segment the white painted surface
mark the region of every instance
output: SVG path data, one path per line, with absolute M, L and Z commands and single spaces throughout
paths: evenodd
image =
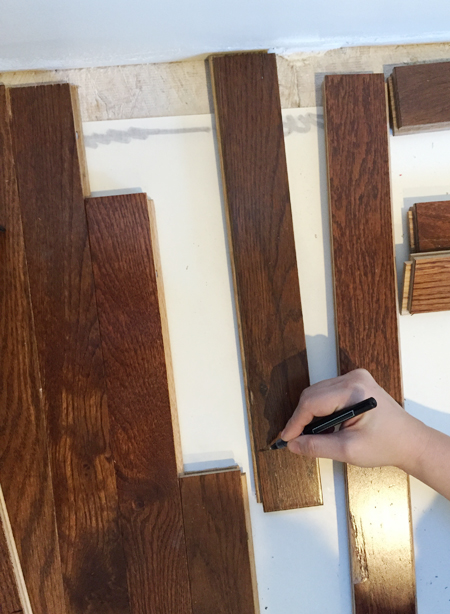
M 231 282 L 211 115 L 89 123 L 84 125 L 92 192 L 135 188 L 144 190 L 155 200 L 184 458 L 187 470 L 225 466 L 232 460 L 241 466 L 248 476 L 261 612 L 271 614 L 350 614 L 351 602 L 345 504 L 342 465 L 325 460 L 320 461 L 324 496 L 323 507 L 265 514 L 255 500 Z M 336 370 L 325 159 L 320 108 L 283 111 L 294 224 L 311 381 L 336 376 Z M 450 312 L 400 317 L 406 406 L 408 411 L 450 435 L 450 387 L 448 349 L 450 345 Z M 419 614 L 448 612 L 450 599 L 450 503 L 417 481 L 412 479 L 412 492 Z M 395 231 L 399 267 L 407 255 L 404 213 L 414 200 L 445 195 L 448 188 L 449 133 L 441 133 L 391 138 Z
M 226 1 L 196 0 L 187 1 L 175 0 L 78 0 L 74 2 L 62 2 L 58 0 L 3 0 L 0 16 L 0 70 L 47 69 L 170 61 L 217 51 L 275 48 L 284 50 L 301 49 L 327 49 L 340 46 L 431 42 L 444 41 L 450 38 L 450 4 L 444 0 L 430 0 L 426 4 L 420 0 L 372 0 L 364 2 L 357 0 L 319 0 L 312 2 L 293 0 L 230 0 Z

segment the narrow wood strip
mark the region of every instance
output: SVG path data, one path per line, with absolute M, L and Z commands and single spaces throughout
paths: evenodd
M 446 250 L 450 250 L 450 201 L 437 201 L 435 202 L 416 203 L 413 207 L 413 212 L 417 239 L 416 252 L 426 252 Z
M 128 581 L 133 614 L 189 614 L 191 609 L 186 553 L 168 381 L 154 258 L 150 236 L 148 206 L 145 194 L 131 194 L 121 196 L 87 199 L 86 205 L 108 391 L 112 449 L 117 475 L 121 524 L 128 569 Z
M 303 389 L 309 385 L 309 380 L 295 249 L 275 56 L 264 52 L 210 57 L 210 61 L 228 229 L 248 412 L 257 496 L 266 511 L 271 511 L 322 504 L 318 461 L 291 455 L 288 451 L 266 452 L 269 444 L 277 435 L 292 415 Z
M 65 614 L 65 608 L 60 557 L 56 526 L 54 503 L 47 444 L 47 428 L 44 409 L 44 399 L 39 370 L 27 268 L 9 122 L 10 111 L 5 88 L 0 85 L 0 222 L 7 230 L 0 233 L 1 282 L 0 287 L 0 348 L 1 364 L 0 389 L 0 478 L 13 535 L 34 614 Z
M 410 310 L 411 314 L 450 310 L 450 253 L 440 257 L 436 256 L 420 258 L 414 258 L 413 264 L 414 268 L 414 275 L 411 293 L 411 301 Z
M 391 105 L 394 122 L 394 134 L 403 134 L 426 131 L 447 129 L 450 125 L 450 62 L 439 62 L 394 67 L 390 82 L 390 88 L 394 95 L 391 95 Z
M 403 281 L 402 295 L 401 310 L 401 314 L 405 315 L 409 313 L 409 301 L 411 285 L 412 263 L 411 261 L 404 262 Z
M 247 526 L 241 470 L 237 467 L 230 471 L 191 475 L 180 478 L 180 482 L 193 610 L 193 614 L 227 614 L 231 613 L 252 614 L 259 611 L 257 593 L 253 593 L 252 569 L 249 536 L 251 528 Z
M 36 336 L 48 424 L 49 446 L 59 540 L 67 608 L 73 614 L 123 614 L 129 611 L 125 563 L 118 523 L 117 494 L 114 469 L 109 448 L 105 385 L 91 263 L 71 91 L 69 84 L 11 88 L 11 124 Z
M 355 368 L 366 368 L 397 402 L 403 403 L 397 315 L 397 303 L 389 176 L 389 161 L 385 87 L 382 75 L 354 74 L 325 76 L 324 85 L 328 176 L 335 296 L 335 310 L 339 368 L 341 375 Z M 408 476 L 394 468 L 362 469 L 348 465 L 346 470 L 349 528 L 351 544 L 355 614 L 411 614 L 416 611 L 415 598 L 415 583 Z
M 408 232 L 410 248 L 410 252 L 415 252 L 416 250 L 415 228 L 413 208 L 409 208 L 411 209 L 407 212 Z

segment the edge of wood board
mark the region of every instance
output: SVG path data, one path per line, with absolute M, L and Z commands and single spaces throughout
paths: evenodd
M 82 189 L 84 198 L 89 197 L 91 193 L 88 173 L 85 147 L 84 142 L 84 138 L 78 92 L 78 86 L 70 84 L 70 90 L 75 132 L 77 141 L 76 141 L 81 177 Z
M 387 88 L 389 93 L 388 98 L 388 102 L 391 113 L 393 134 L 395 135 L 399 134 L 398 118 L 397 114 L 396 101 L 395 89 L 394 78 L 393 73 L 387 78 Z
M 413 209 L 412 207 L 408 210 L 407 214 L 408 232 L 410 248 L 410 252 L 416 252 L 415 229 Z
M 154 264 L 155 268 L 162 333 L 165 358 L 168 388 L 171 412 L 174 445 L 177 470 L 178 474 L 183 473 L 183 460 L 180 429 L 178 415 L 176 393 L 171 348 L 163 279 L 158 236 L 155 205 L 153 199 L 147 198 L 151 240 Z
M 401 314 L 405 315 L 409 314 L 408 306 L 409 302 L 409 297 L 411 285 L 411 277 L 412 261 L 406 261 L 404 264 L 403 274 L 404 272 L 403 281 L 403 286 L 401 308 Z
M 255 614 L 260 614 L 260 606 L 259 601 L 257 579 L 255 559 L 253 537 L 251 523 L 251 518 L 249 504 L 249 500 L 246 473 L 241 473 L 241 480 L 243 500 L 246 528 L 248 540 L 248 547 L 253 594 L 254 602 Z
M 223 468 L 216 468 L 194 471 L 189 471 L 185 472 L 179 476 L 180 479 L 197 476 L 209 475 L 210 474 L 226 473 L 234 471 L 240 471 L 240 468 L 237 464 L 232 466 Z
M 9 554 L 15 578 L 20 601 L 23 611 L 21 614 L 33 614 L 30 601 L 21 566 L 8 514 L 4 497 L 3 492 L 0 485 L 0 521 L 3 527 Z

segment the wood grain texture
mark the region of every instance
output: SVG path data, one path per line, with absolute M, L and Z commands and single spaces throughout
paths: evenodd
M 286 451 L 266 453 L 267 447 L 285 425 L 297 405 L 300 394 L 309 384 L 309 379 L 287 173 L 275 56 L 263 53 L 249 53 L 214 57 L 210 59 L 220 153 L 239 331 L 258 500 L 262 500 L 265 512 L 322 504 L 318 464 L 316 460 L 298 457 Z
M 256 605 L 257 595 L 253 593 L 252 575 L 248 535 L 251 528 L 247 527 L 244 505 L 244 496 L 240 468 L 212 473 L 188 475 L 180 479 L 189 573 L 192 598 L 193 614 L 253 614 L 259 609 Z
M 42 386 L 40 379 L 22 227 L 9 123 L 10 112 L 5 88 L 0 85 L 0 224 L 7 228 L 0 235 L 0 261 L 2 270 L 0 289 L 0 354 L 2 363 L 0 381 L 0 479 L 14 539 L 34 614 L 64 614 L 65 610 L 60 558 L 47 444 L 47 433 Z
M 390 90 L 394 121 L 394 134 L 411 133 L 415 132 L 447 129 L 450 125 L 450 62 L 439 62 L 395 67 L 390 78 Z
M 130 598 L 133 614 L 182 614 L 191 612 L 189 585 L 180 493 L 178 483 L 176 458 L 159 301 L 150 233 L 148 207 L 145 193 L 87 199 L 86 205 L 108 391 L 112 450 L 116 468 L 122 531 L 127 561 Z
M 409 310 L 411 314 L 450 310 L 450 253 L 446 252 L 439 255 L 426 256 L 419 258 L 412 256 L 413 260 L 412 271 L 412 278 L 409 301 Z
M 411 284 L 412 262 L 408 261 L 404 263 L 403 278 L 402 296 L 401 305 L 401 314 L 405 315 L 409 313 L 410 293 Z
M 324 83 L 328 177 L 335 295 L 335 311 L 339 368 L 341 375 L 359 367 L 368 369 L 375 378 L 399 403 L 403 402 L 397 319 L 397 306 L 395 268 L 389 180 L 389 162 L 385 86 L 382 75 L 355 74 L 326 76 Z M 346 474 L 355 614 L 411 614 L 415 612 L 415 584 L 408 477 L 402 472 L 393 468 L 362 469 L 348 465 Z
M 414 229 L 416 240 L 415 251 L 420 252 L 427 252 L 445 250 L 450 250 L 450 201 L 440 201 L 436 202 L 417 203 L 412 207 L 414 224 Z
M 34 320 L 43 392 L 48 425 L 49 447 L 64 586 L 68 612 L 76 614 L 123 614 L 129 611 L 125 563 L 118 523 L 117 494 L 114 469 L 109 449 L 105 386 L 91 261 L 90 256 L 71 90 L 68 84 L 11 88 L 11 125 Z

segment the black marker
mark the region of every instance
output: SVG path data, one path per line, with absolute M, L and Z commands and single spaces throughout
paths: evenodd
M 319 418 L 314 418 L 304 429 L 302 433 L 303 435 L 317 434 L 321 433 L 332 427 L 335 427 L 352 418 L 358 416 L 367 411 L 376 407 L 377 403 L 373 396 L 352 406 L 345 408 L 325 417 Z M 274 443 L 270 445 L 269 450 L 275 450 L 284 448 L 287 446 L 288 442 L 278 438 Z

